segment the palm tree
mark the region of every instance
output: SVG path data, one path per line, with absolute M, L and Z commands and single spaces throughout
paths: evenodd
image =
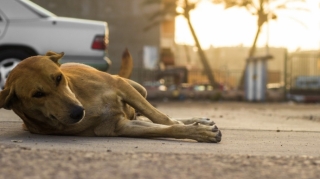
M 254 40 L 249 51 L 248 58 L 250 58 L 254 57 L 256 49 L 256 45 L 262 28 L 264 24 L 268 22 L 268 20 L 274 20 L 278 19 L 278 13 L 283 10 L 308 11 L 308 9 L 299 7 L 300 3 L 305 3 L 305 0 L 212 0 L 213 3 L 218 3 L 216 4 L 224 3 L 226 9 L 234 7 L 244 7 L 250 13 L 255 16 L 257 16 L 257 29 Z M 241 78 L 240 84 L 240 88 L 243 88 L 244 78 L 244 73 L 243 71 Z M 288 16 L 288 17 L 304 26 L 305 26 L 305 24 L 297 19 Z
M 269 20 L 274 20 L 278 19 L 278 13 L 283 10 L 308 11 L 308 9 L 299 7 L 297 3 L 305 3 L 305 0 L 211 0 L 215 3 L 224 3 L 226 9 L 234 7 L 242 7 L 246 8 L 248 12 L 255 16 L 257 16 L 257 29 L 254 40 L 251 46 L 248 56 L 249 58 L 254 56 L 255 55 L 256 45 L 258 39 L 261 31 L 261 29 L 265 23 Z M 304 26 L 305 26 L 304 23 L 294 18 L 290 17 L 288 17 Z M 296 5 L 293 4 L 295 3 Z
M 145 0 L 143 5 L 153 4 L 157 3 L 162 5 L 162 7 L 157 11 L 151 15 L 150 20 L 151 21 L 150 25 L 146 27 L 146 30 L 153 27 L 153 26 L 157 25 L 163 21 L 168 17 L 174 17 L 182 15 L 187 20 L 188 26 L 190 30 L 196 46 L 198 50 L 198 54 L 200 58 L 200 60 L 203 66 L 205 74 L 207 75 L 209 82 L 214 88 L 218 87 L 218 83 L 216 82 L 214 77 L 213 72 L 208 62 L 208 60 L 201 46 L 198 38 L 196 34 L 193 26 L 191 22 L 190 13 L 196 6 L 201 0 L 194 0 L 190 2 L 187 0 Z M 181 12 L 177 12 L 176 7 L 179 6 L 182 10 Z

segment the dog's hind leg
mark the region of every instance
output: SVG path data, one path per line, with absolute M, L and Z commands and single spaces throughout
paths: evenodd
M 147 98 L 147 92 L 145 88 L 143 86 L 136 82 L 129 79 L 126 79 L 127 82 L 135 89 L 145 98 Z M 137 109 L 136 112 L 137 116 L 141 116 L 142 115 L 141 112 L 140 113 Z
M 216 143 L 221 141 L 222 136 L 220 130 L 215 126 L 210 126 L 198 124 L 197 123 L 188 125 L 171 125 L 171 126 L 141 121 L 135 120 L 121 120 L 117 125 L 115 132 L 116 136 L 135 137 L 146 138 L 161 137 L 183 139 L 191 139 L 195 140 L 199 142 L 209 142 Z
M 131 106 L 137 111 L 138 111 L 143 115 L 150 119 L 153 122 L 159 124 L 171 125 L 176 124 L 182 124 L 181 122 L 171 119 L 167 116 L 159 111 L 148 102 L 142 94 L 138 92 L 138 90 L 131 84 L 135 84 L 134 83 L 124 79 L 125 78 L 117 78 L 116 85 L 117 83 L 117 93 L 122 100 Z
M 145 88 L 143 86 L 136 82 L 129 79 L 126 79 L 127 82 L 135 89 L 145 98 L 147 97 L 147 92 Z

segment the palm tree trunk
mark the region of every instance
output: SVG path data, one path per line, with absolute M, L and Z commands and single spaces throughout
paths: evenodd
M 189 14 L 189 10 L 190 10 L 188 7 L 188 0 L 185 0 L 186 7 L 185 10 L 186 10 L 185 14 L 186 20 L 187 18 L 188 25 L 192 35 L 195 42 L 195 44 L 198 50 L 198 55 L 199 53 L 200 60 L 203 66 L 205 74 L 207 75 L 210 85 L 214 87 L 214 88 L 218 88 L 218 84 L 215 80 L 212 69 L 211 68 L 207 58 L 200 44 L 196 34 L 193 27 Z
M 260 34 L 261 28 L 262 25 L 258 25 L 258 27 L 254 40 L 249 52 L 249 56 L 247 57 L 252 58 L 254 56 L 256 49 L 256 45 L 258 38 Z M 239 86 L 240 89 L 244 89 L 244 82 L 245 70 L 244 70 L 241 76 Z M 247 60 L 246 62 L 245 69 L 246 69 L 247 64 Z
M 256 45 L 257 41 L 260 34 L 261 28 L 262 27 L 258 25 L 258 27 L 255 37 L 254 41 L 249 52 L 249 58 L 253 57 L 254 53 L 255 55 Z

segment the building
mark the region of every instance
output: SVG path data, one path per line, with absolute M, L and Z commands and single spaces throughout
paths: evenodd
M 119 71 L 122 53 L 126 47 L 128 48 L 134 60 L 134 67 L 138 70 L 133 70 L 132 79 L 141 82 L 141 78 L 140 69 L 145 66 L 148 61 L 157 61 L 152 64 L 158 65 L 159 55 L 162 51 L 173 51 L 172 49 L 174 45 L 174 27 L 175 22 L 174 17 L 168 18 L 166 20 L 154 25 L 150 28 L 149 28 L 151 21 L 149 20 L 150 16 L 161 8 L 161 4 L 145 5 L 143 4 L 144 0 L 62 0 L 31 0 L 34 2 L 54 13 L 59 16 L 79 18 L 104 21 L 108 22 L 109 30 L 109 56 L 113 63 L 109 72 L 115 74 Z

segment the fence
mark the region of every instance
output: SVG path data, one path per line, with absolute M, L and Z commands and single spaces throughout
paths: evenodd
M 301 95 L 305 96 L 316 95 L 320 95 L 320 53 L 318 52 L 308 53 L 295 53 L 289 56 L 286 62 L 285 85 L 286 93 L 289 97 L 293 95 Z
M 181 69 L 176 71 L 172 71 L 167 73 L 163 75 L 164 71 L 158 70 L 148 70 L 141 67 L 136 67 L 133 71 L 131 78 L 132 79 L 138 82 L 146 87 L 149 85 L 160 85 L 160 83 L 168 88 L 174 86 L 176 87 L 182 84 L 186 84 L 194 86 L 199 85 L 208 85 L 207 77 L 204 72 L 200 69 L 196 69 L 186 70 L 187 72 Z M 268 88 L 267 95 L 271 94 L 277 98 L 277 101 L 282 100 L 284 96 L 284 88 L 282 88 L 285 83 L 284 80 L 287 83 L 286 88 L 290 89 L 293 83 L 294 76 L 299 76 L 300 73 L 294 69 L 302 65 L 297 62 L 296 58 L 301 58 L 296 56 L 297 57 L 290 56 L 290 59 L 286 60 L 286 64 L 284 61 L 284 53 L 279 53 L 278 58 L 268 61 L 268 74 L 267 78 Z M 216 80 L 221 86 L 224 91 L 229 90 L 237 90 L 240 85 L 241 77 L 243 73 L 242 65 L 238 65 L 239 68 L 235 68 L 235 63 L 239 62 L 235 59 L 233 63 L 224 61 L 226 65 L 222 66 L 214 65 L 222 68 L 213 68 L 213 74 Z M 306 67 L 305 71 L 310 71 L 310 69 Z M 317 69 L 313 69 L 314 73 L 316 73 Z M 314 68 L 315 68 L 315 65 L 309 65 Z M 288 79 L 292 79 L 290 83 Z
M 156 70 L 148 70 L 140 68 L 135 68 L 131 77 L 133 79 L 137 81 L 142 84 L 146 83 L 147 82 L 153 82 L 161 80 L 164 80 L 164 82 L 167 86 L 180 84 L 183 83 L 188 83 L 192 85 L 199 84 L 207 84 L 209 83 L 207 77 L 203 71 L 201 70 L 187 70 L 187 73 L 182 70 L 177 70 L 170 73 L 164 71 Z M 242 72 L 242 70 L 229 70 L 225 71 L 216 69 L 213 69 L 213 73 L 216 80 L 220 85 L 225 87 L 228 88 L 237 88 L 239 84 Z

